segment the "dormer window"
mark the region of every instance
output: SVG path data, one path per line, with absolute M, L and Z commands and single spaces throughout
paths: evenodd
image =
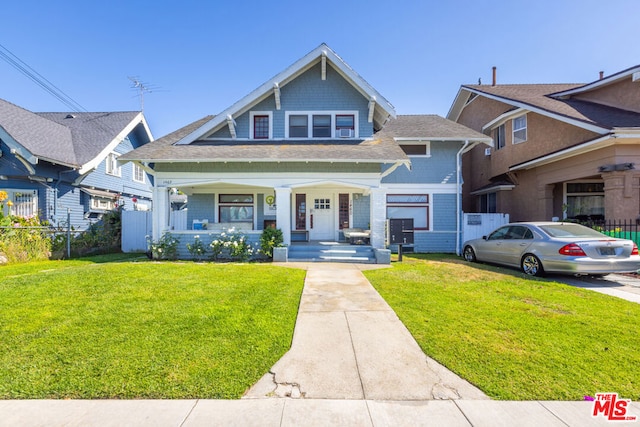
M 250 139 L 272 139 L 272 113 L 269 111 L 264 112 L 256 111 L 252 111 L 250 114 Z
M 292 112 L 285 113 L 286 121 L 286 138 L 314 138 L 318 139 L 325 138 L 352 138 L 357 137 L 356 131 L 357 125 L 357 112 L 344 112 L 340 111 L 334 112 Z

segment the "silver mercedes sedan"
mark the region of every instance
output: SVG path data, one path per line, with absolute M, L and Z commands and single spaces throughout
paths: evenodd
M 631 240 L 613 238 L 587 227 L 575 223 L 559 222 L 523 222 L 504 225 L 483 238 L 466 241 L 463 245 L 463 258 L 470 262 L 478 261 L 505 265 L 520 268 L 525 274 L 539 276 L 545 273 L 556 273 L 580 275 L 602 275 L 612 273 L 624 273 L 635 272 L 640 269 L 640 258 L 637 245 Z

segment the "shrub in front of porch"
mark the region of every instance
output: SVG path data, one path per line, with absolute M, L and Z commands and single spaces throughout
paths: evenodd
M 178 255 L 178 249 L 179 239 L 171 235 L 171 233 L 164 233 L 158 241 L 149 243 L 150 251 L 152 259 L 173 260 L 177 259 Z
M 215 261 L 238 261 L 245 262 L 252 258 L 252 257 L 256 251 L 248 240 L 247 236 L 243 233 L 232 228 L 223 232 L 211 242 L 210 246 L 212 253 L 212 259 Z
M 260 253 L 269 258 L 273 258 L 273 249 L 277 247 L 282 247 L 284 240 L 282 230 L 277 228 L 269 227 L 262 231 L 260 239 Z

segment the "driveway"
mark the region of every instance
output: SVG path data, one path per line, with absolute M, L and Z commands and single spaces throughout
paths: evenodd
M 602 277 L 582 276 L 578 277 L 562 275 L 554 275 L 550 274 L 546 277 L 548 279 L 595 291 L 605 294 L 625 299 L 633 302 L 640 303 L 640 278 L 636 276 L 615 274 L 610 274 Z

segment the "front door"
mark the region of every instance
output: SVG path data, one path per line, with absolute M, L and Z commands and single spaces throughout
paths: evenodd
M 308 201 L 309 207 L 309 220 L 310 240 L 326 240 L 333 241 L 335 238 L 335 232 L 334 219 L 335 213 L 333 200 L 331 194 L 313 194 L 306 196 L 310 198 Z

